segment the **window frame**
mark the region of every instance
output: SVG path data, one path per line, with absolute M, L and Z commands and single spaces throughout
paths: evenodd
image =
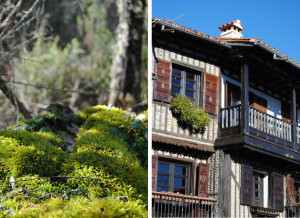
M 158 191 L 158 187 L 167 187 L 169 190 L 169 192 L 178 193 L 173 191 L 176 188 L 181 189 L 185 189 L 185 191 L 184 195 L 188 195 L 190 194 L 192 185 L 191 184 L 193 180 L 191 172 L 193 167 L 192 163 L 174 160 L 172 159 L 166 159 L 158 158 L 157 165 L 157 181 L 156 185 L 155 190 Z M 186 175 L 179 175 L 175 174 L 175 165 L 177 166 L 181 166 L 186 167 Z M 169 173 L 159 172 L 159 163 L 166 164 L 170 165 Z M 159 175 L 169 176 L 169 185 L 164 185 L 166 184 L 159 183 L 158 179 Z M 174 179 L 175 177 L 184 178 L 185 180 L 185 186 L 176 186 L 174 183 Z
M 255 170 L 253 170 L 253 201 L 252 205 L 255 206 L 265 207 L 264 206 L 264 187 L 264 177 L 268 175 L 265 173 L 260 172 Z M 262 195 L 259 197 L 255 197 L 256 191 L 260 193 Z M 260 185 L 261 188 L 259 189 L 255 187 L 256 184 Z M 260 181 L 256 182 L 256 178 L 260 178 Z M 270 188 L 268 185 L 268 190 L 269 192 Z
M 192 67 L 180 65 L 180 64 L 172 62 L 171 83 L 171 99 L 177 95 L 175 94 L 179 94 L 184 97 L 189 97 L 186 95 L 186 91 L 193 92 L 194 97 L 193 99 L 189 98 L 193 101 L 195 107 L 196 106 L 203 106 L 203 91 L 204 87 L 203 82 L 204 73 L 205 72 L 200 69 L 196 69 Z M 186 87 L 186 82 L 192 82 L 194 83 L 194 87 L 193 89 L 189 88 Z M 180 78 L 180 85 L 176 84 L 173 84 L 173 78 Z M 173 86 L 180 89 L 179 93 L 174 93 L 172 92 L 172 88 Z M 180 73 L 180 75 L 174 75 L 173 73 L 173 69 L 177 69 Z M 187 77 L 188 74 L 191 74 L 195 77 L 192 79 Z M 198 76 L 199 78 L 196 77 Z

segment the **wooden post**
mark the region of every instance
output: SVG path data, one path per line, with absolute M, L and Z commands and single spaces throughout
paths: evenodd
M 249 131 L 249 89 L 249 69 L 248 64 L 244 62 L 242 65 L 241 70 L 241 129 L 242 133 L 248 133 Z
M 291 106 L 292 118 L 292 133 L 293 149 L 296 150 L 297 148 L 297 128 L 296 130 L 297 126 L 296 113 L 297 108 L 296 110 L 296 93 L 295 86 L 292 86 L 292 90 L 291 97 L 292 97 L 291 101 L 292 105 L 291 103 L 292 108 Z

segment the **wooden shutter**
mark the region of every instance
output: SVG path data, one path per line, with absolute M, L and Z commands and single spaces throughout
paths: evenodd
M 204 73 L 204 98 L 203 105 L 204 109 L 210 113 L 214 114 L 216 115 L 218 111 L 218 101 L 219 83 L 219 78 L 216 76 L 206 73 Z
M 294 178 L 290 177 L 287 177 L 287 189 L 286 191 L 287 195 L 287 199 L 291 204 L 291 202 L 295 202 L 294 184 Z
M 246 165 L 242 165 L 242 176 L 241 181 L 242 179 L 241 190 L 241 204 L 252 206 L 253 194 L 253 168 L 250 166 Z
M 209 169 L 209 164 L 201 163 L 200 162 L 199 166 L 198 187 L 198 191 L 197 196 L 203 197 L 207 197 L 208 195 L 208 187 Z
M 158 58 L 157 72 L 157 76 L 158 78 L 155 85 L 154 90 L 154 100 L 156 100 L 166 102 L 170 102 L 171 100 L 171 62 L 159 59 Z
M 152 159 L 152 191 L 156 191 L 157 175 L 158 158 L 158 156 L 154 156 L 153 154 Z
M 284 208 L 284 204 L 283 187 L 283 176 L 278 174 L 273 174 L 273 203 L 274 209 L 283 210 Z

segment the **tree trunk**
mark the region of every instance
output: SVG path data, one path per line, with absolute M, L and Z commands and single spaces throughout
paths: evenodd
M 141 62 L 142 40 L 142 36 L 144 32 L 144 27 L 146 0 L 118 0 L 117 4 L 119 16 L 119 22 L 117 30 L 118 34 L 117 50 L 115 58 L 111 68 L 111 78 L 109 102 L 108 103 L 112 105 L 122 105 L 125 107 L 131 107 L 140 102 L 141 88 Z
M 12 91 L 6 84 L 4 80 L 0 77 L 0 88 L 5 95 L 16 108 L 26 119 L 30 119 L 32 118 L 31 114 L 26 108 L 23 104 L 23 103 L 19 101 L 19 99 L 15 96 L 14 95 Z

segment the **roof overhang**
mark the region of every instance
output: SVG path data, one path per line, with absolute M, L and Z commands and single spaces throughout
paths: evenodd
M 218 45 L 225 48 L 231 48 L 231 46 L 218 41 L 211 38 L 207 37 L 197 34 L 194 32 L 186 30 L 186 29 L 175 26 L 168 23 L 163 22 L 159 20 L 154 20 L 153 22 L 154 24 L 164 26 L 164 28 L 168 28 L 174 32 L 179 32 L 196 38 L 207 41 L 208 42 L 212 43 L 216 45 Z

